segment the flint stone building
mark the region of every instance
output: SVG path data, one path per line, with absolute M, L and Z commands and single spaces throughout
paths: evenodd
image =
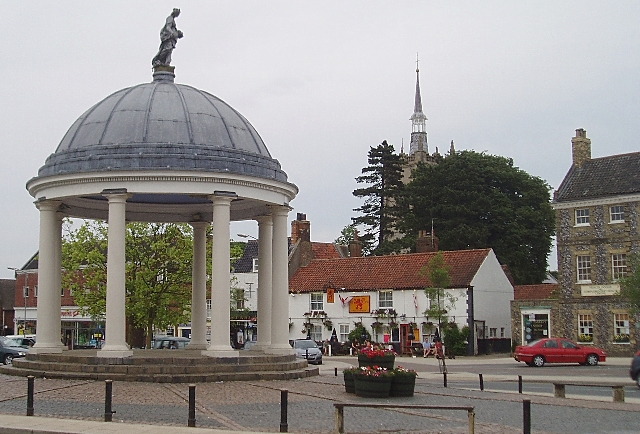
M 513 303 L 514 329 L 518 331 L 517 341 L 524 343 L 547 334 L 575 339 L 580 344 L 595 345 L 604 349 L 612 356 L 630 356 L 636 351 L 639 336 L 637 318 L 632 317 L 629 307 L 620 297 L 620 279 L 626 274 L 629 255 L 640 252 L 640 236 L 638 232 L 638 208 L 640 200 L 640 152 L 595 158 L 591 158 L 591 142 L 584 129 L 578 129 L 572 140 L 573 163 L 554 195 L 553 206 L 556 212 L 556 223 L 559 281 L 559 287 L 553 292 L 541 291 L 540 296 Z

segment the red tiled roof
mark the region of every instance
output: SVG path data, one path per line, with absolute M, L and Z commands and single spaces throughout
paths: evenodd
M 534 300 L 551 298 L 554 292 L 560 288 L 560 284 L 536 284 L 534 285 L 522 285 L 514 286 L 514 300 Z
M 333 243 L 312 242 L 312 253 L 314 259 L 335 259 L 342 258 L 340 254 Z
M 335 259 L 313 260 L 308 266 L 299 268 L 291 278 L 289 282 L 289 291 L 299 293 L 321 291 L 330 286 L 336 288 L 344 288 L 349 291 L 356 291 L 382 289 L 422 289 L 431 285 L 428 276 L 422 271 L 436 252 L 382 256 L 355 257 Z M 442 252 L 446 263 L 450 268 L 451 287 L 468 287 L 491 249 L 477 249 L 475 250 L 447 251 Z

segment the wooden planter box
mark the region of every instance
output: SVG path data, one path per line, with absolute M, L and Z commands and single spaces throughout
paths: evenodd
M 396 374 L 393 378 L 390 390 L 390 397 L 412 397 L 414 394 L 416 377 L 411 375 L 407 375 L 397 376 Z
M 395 355 L 369 357 L 364 354 L 359 354 L 358 359 L 359 367 L 373 366 L 377 366 L 389 369 L 393 369 L 395 361 Z
M 354 373 L 350 371 L 344 371 L 343 374 L 344 374 L 344 378 L 345 390 L 347 393 L 355 393 L 355 386 Z
M 356 396 L 372 398 L 385 398 L 390 396 L 390 392 L 392 380 L 392 376 L 384 377 L 377 377 L 361 375 L 354 375 L 355 383 L 355 392 Z

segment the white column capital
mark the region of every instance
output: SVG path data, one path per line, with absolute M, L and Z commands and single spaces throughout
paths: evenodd
M 260 215 L 262 216 L 258 216 L 254 217 L 254 220 L 260 225 L 272 226 L 273 224 L 272 216 L 270 215 Z
M 222 193 L 213 193 L 215 194 L 209 196 L 209 200 L 211 200 L 212 201 L 214 206 L 217 205 L 230 205 L 231 201 L 237 198 L 237 194 L 230 192 L 226 192 Z
M 128 198 L 132 197 L 132 193 L 127 193 L 126 189 L 116 189 L 112 190 L 102 190 L 101 195 L 107 198 L 110 203 L 126 202 Z
M 60 206 L 62 203 L 62 201 L 56 200 L 48 200 L 44 199 L 46 200 L 39 200 L 34 202 L 34 203 L 36 207 L 39 211 L 57 211 Z
M 269 207 L 271 211 L 274 216 L 287 216 L 289 212 L 293 210 L 293 208 L 287 205 L 269 205 Z
M 202 228 L 206 229 L 210 224 L 210 222 L 202 221 L 198 221 L 200 222 L 189 222 L 189 226 L 190 225 L 195 229 L 202 229 Z

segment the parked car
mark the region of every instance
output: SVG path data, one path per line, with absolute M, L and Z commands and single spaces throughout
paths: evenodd
M 10 340 L 5 337 L 0 337 L 0 361 L 6 365 L 11 365 L 14 358 L 25 357 L 28 352 L 28 349 L 18 346 L 11 340 Z
M 601 362 L 606 362 L 606 354 L 602 349 L 589 345 L 581 346 L 568 339 L 562 338 L 544 338 L 532 342 L 527 345 L 516 347 L 514 357 L 516 361 L 523 362 L 529 366 L 542 367 L 546 363 L 577 363 L 581 365 L 587 365 L 594 366 Z
M 35 343 L 35 335 L 8 335 L 4 337 L 14 342 L 13 343 L 17 346 L 25 348 L 31 348 Z
M 184 349 L 190 341 L 190 339 L 182 337 L 164 336 L 154 338 L 152 345 L 152 349 Z
M 637 383 L 638 387 L 640 387 L 640 351 L 638 351 L 633 358 L 632 361 L 630 369 L 630 375 L 633 380 Z
M 322 364 L 322 352 L 314 340 L 306 339 L 298 339 L 292 341 L 291 345 L 295 350 L 298 358 L 306 358 L 309 364 Z

